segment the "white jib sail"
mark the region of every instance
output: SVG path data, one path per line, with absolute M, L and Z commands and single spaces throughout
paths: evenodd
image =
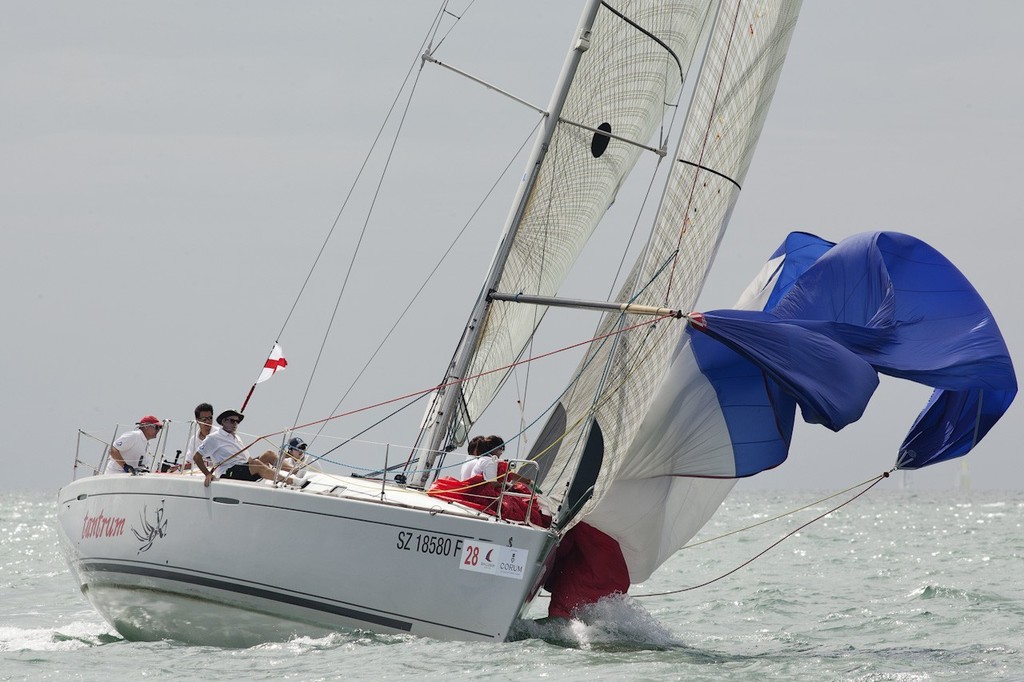
M 578 500 L 568 495 L 571 483 L 580 501 L 580 481 L 593 492 L 579 517 L 615 538 L 622 547 L 633 583 L 644 579 L 666 558 L 688 541 L 715 511 L 732 486 L 732 481 L 686 478 L 685 458 L 706 456 L 703 446 L 714 447 L 713 424 L 690 424 L 676 430 L 670 421 L 695 417 L 681 402 L 700 397 L 677 395 L 680 387 L 669 371 L 682 330 L 679 321 L 664 320 L 592 345 L 580 366 L 579 379 L 562 400 L 564 434 L 549 434 L 534 447 L 536 456 L 553 458 L 542 488 L 562 498 L 562 514 Z M 770 105 L 800 6 L 799 0 L 746 1 L 724 0 L 717 15 L 675 159 L 647 249 L 634 268 L 618 299 L 689 310 L 694 306 L 731 214 Z M 667 392 L 681 409 L 661 412 L 658 425 L 645 421 L 652 403 Z M 609 314 L 601 325 L 601 334 L 638 323 L 640 318 Z M 600 457 L 600 468 L 580 461 L 589 442 L 587 458 Z M 649 431 L 674 434 L 667 442 Z

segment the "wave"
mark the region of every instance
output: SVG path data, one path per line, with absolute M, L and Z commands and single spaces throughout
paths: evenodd
M 12 626 L 0 626 L 0 652 L 33 651 L 71 651 L 124 641 L 121 637 L 113 634 L 105 624 L 85 621 L 76 621 L 57 628 L 23 628 Z
M 685 644 L 633 598 L 627 595 L 612 595 L 580 609 L 574 619 L 556 618 L 543 618 L 536 620 L 520 620 L 515 623 L 509 636 L 509 641 L 518 641 L 528 639 L 539 639 L 555 645 L 579 649 L 609 651 L 662 650 L 685 648 Z

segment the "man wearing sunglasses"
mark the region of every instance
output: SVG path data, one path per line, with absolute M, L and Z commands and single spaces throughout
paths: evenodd
M 148 442 L 157 436 L 163 425 L 162 421 L 150 414 L 137 421 L 137 429 L 123 434 L 116 439 L 109 449 L 109 458 L 104 472 L 108 474 L 126 473 L 134 475 L 140 470 L 145 471 L 145 462 L 149 456 L 148 447 Z
M 279 476 L 273 466 L 262 459 L 249 457 L 240 438 L 236 434 L 237 426 L 244 418 L 243 414 L 234 410 L 226 410 L 217 416 L 216 421 L 220 428 L 212 432 L 202 443 L 193 458 L 193 462 L 203 473 L 205 477 L 204 485 L 209 486 L 214 477 L 246 481 L 257 481 L 261 479 L 280 480 L 290 485 L 297 485 L 296 480 L 282 471 Z

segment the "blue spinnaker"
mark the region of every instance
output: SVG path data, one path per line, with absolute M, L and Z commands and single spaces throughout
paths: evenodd
M 719 310 L 706 313 L 703 334 L 690 327 L 688 346 L 703 374 L 716 391 L 732 441 L 736 475 L 750 475 L 785 460 L 791 434 L 794 404 L 800 406 L 803 419 L 837 430 L 860 417 L 878 383 L 876 371 L 936 388 L 899 450 L 898 468 L 913 469 L 965 455 L 991 428 L 1013 401 L 1018 387 L 1008 350 L 988 307 L 962 273 L 939 252 L 915 237 L 893 232 L 859 234 L 834 245 L 806 233 L 792 233 L 773 257 L 779 264 L 762 310 Z M 764 438 L 769 426 L 775 426 L 775 438 Z M 761 423 L 751 425 L 752 413 Z

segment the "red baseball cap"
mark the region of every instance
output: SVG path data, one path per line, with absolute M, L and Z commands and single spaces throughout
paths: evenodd
M 150 415 L 146 415 L 139 420 L 138 423 L 139 426 L 148 425 L 153 425 L 162 427 L 162 422 L 156 416 Z

